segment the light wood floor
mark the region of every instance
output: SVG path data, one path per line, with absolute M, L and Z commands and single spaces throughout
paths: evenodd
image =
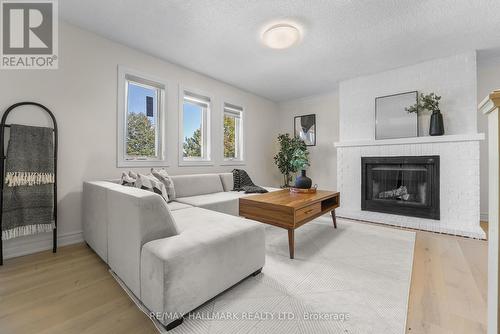
M 154 327 L 144 314 L 140 312 L 107 271 L 106 265 L 84 243 L 60 248 L 56 255 L 49 251 L 5 261 L 5 265 L 0 268 L 0 334 L 97 333 L 156 333 Z M 426 232 L 417 231 L 413 271 L 408 314 L 407 333 L 430 334 L 466 334 L 486 333 L 487 259 L 487 242 Z
M 466 334 L 487 333 L 487 241 L 476 240 L 417 231 L 408 314 L 407 333 Z M 486 230 L 486 225 L 482 223 L 482 227 Z
M 35 333 L 39 334 L 76 333 L 156 333 L 155 328 L 146 316 L 138 309 L 108 272 L 107 267 L 93 251 L 83 244 L 79 244 L 59 248 L 57 255 L 49 251 L 5 261 L 0 271 L 0 334 L 24 334 Z

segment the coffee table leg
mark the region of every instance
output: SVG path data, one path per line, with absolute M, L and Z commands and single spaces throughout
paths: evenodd
M 334 226 L 335 230 L 337 228 L 336 215 L 335 210 L 332 210 L 331 213 Z
M 294 229 L 289 229 L 288 231 L 289 249 L 290 259 L 294 259 Z

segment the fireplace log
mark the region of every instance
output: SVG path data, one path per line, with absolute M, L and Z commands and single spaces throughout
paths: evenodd
M 395 199 L 397 198 L 405 200 L 405 201 L 409 199 L 410 195 L 408 193 L 407 187 L 405 186 L 398 187 L 400 188 L 382 192 L 378 194 L 379 199 Z

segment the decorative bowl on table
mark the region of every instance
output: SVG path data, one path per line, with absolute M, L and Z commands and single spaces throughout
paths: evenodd
M 290 187 L 289 190 L 292 193 L 310 194 L 316 193 L 317 189 L 317 188 L 316 184 L 314 187 L 307 189 L 298 188 L 294 187 Z

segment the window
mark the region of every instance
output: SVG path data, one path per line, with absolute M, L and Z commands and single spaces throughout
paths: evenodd
M 120 85 L 119 96 L 119 126 L 118 137 L 118 163 L 119 167 L 132 166 L 147 166 L 164 165 L 165 153 L 162 149 L 162 125 L 164 113 L 164 107 L 165 85 L 139 74 L 120 68 L 119 71 L 119 81 Z
M 224 139 L 223 143 L 224 151 L 224 161 L 243 161 L 243 119 L 242 121 L 243 112 L 242 108 L 231 104 L 225 103 L 224 106 L 224 119 L 223 117 Z
M 209 97 L 204 96 L 187 91 L 183 91 L 182 109 L 181 116 L 181 130 L 182 135 L 181 144 L 181 153 L 180 162 L 184 162 L 188 164 L 200 164 L 210 162 L 210 105 L 211 101 Z

